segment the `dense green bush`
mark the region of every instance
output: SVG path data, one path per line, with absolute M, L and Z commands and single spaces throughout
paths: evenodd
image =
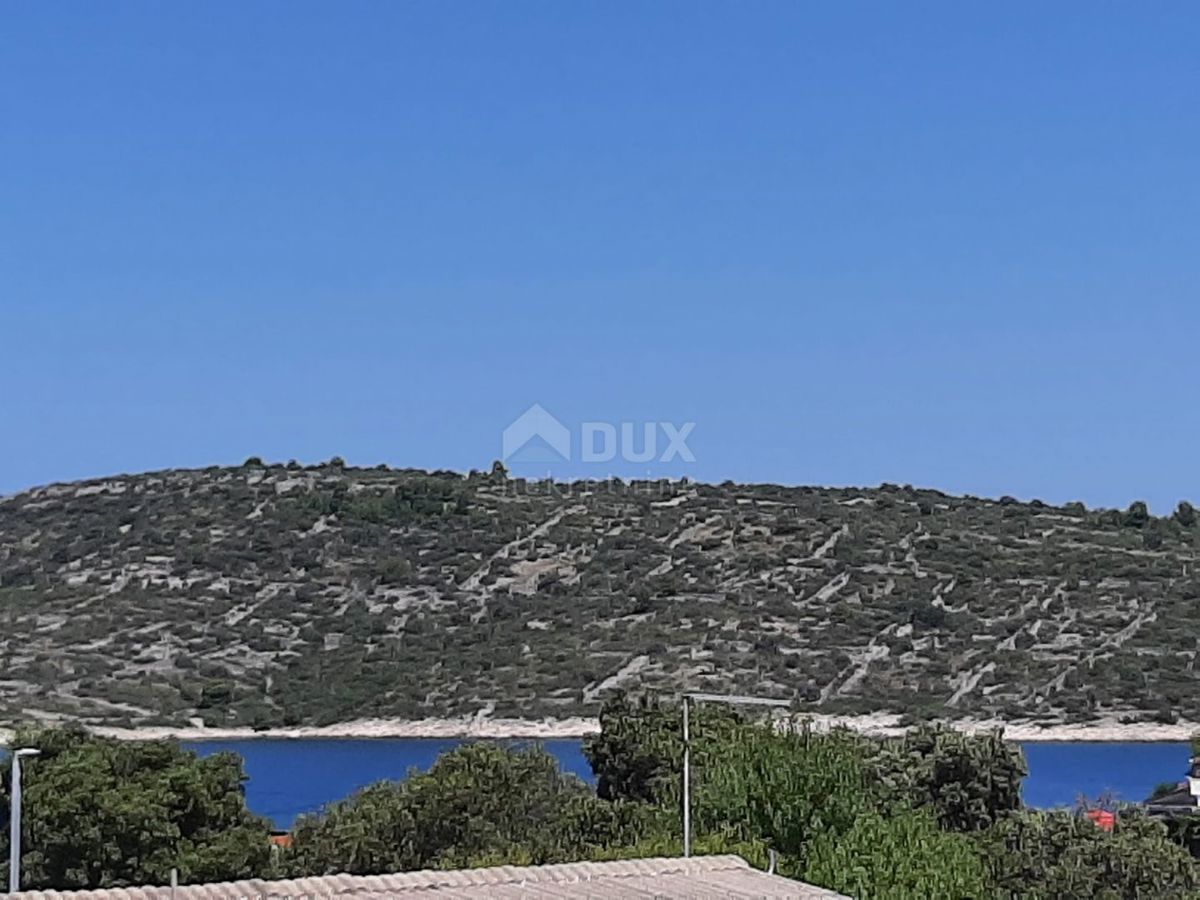
M 890 852 L 866 861 L 841 879 L 817 883 L 883 892 L 879 896 L 921 896 L 919 886 L 945 854 L 951 867 L 928 883 L 935 896 L 954 896 L 957 889 L 981 884 L 983 865 L 969 836 L 1020 810 L 1020 783 L 1027 771 L 1021 751 L 992 733 L 974 736 L 941 727 L 922 727 L 897 740 L 873 741 L 843 730 L 817 735 L 805 727 L 766 727 L 714 709 L 712 719 L 696 719 L 693 728 L 693 821 L 696 840 L 709 836 L 722 845 L 764 846 L 781 854 L 780 872 L 798 877 L 822 875 L 877 830 L 887 833 Z M 677 711 L 648 701 L 615 698 L 604 704 L 601 733 L 585 745 L 608 797 L 631 797 L 658 803 L 667 811 L 679 810 L 678 773 L 682 746 Z M 810 857 L 820 847 L 820 862 Z
M 873 764 L 880 783 L 886 791 L 887 801 L 932 809 L 942 827 L 956 831 L 978 831 L 995 823 L 1008 814 L 1021 808 L 1021 783 L 1029 771 L 1019 747 L 1003 740 L 998 731 L 975 736 L 940 725 L 927 725 L 908 731 L 903 737 L 882 743 Z
M 1125 514 L 1123 520 L 1123 524 L 1128 527 L 1140 528 L 1148 524 L 1151 519 L 1147 504 L 1142 501 L 1135 501 L 1130 505 Z
M 601 802 L 579 779 L 561 772 L 555 759 L 542 749 L 514 750 L 488 743 L 467 744 L 442 755 L 428 772 L 411 774 L 404 782 L 379 782 L 332 806 L 323 815 L 302 817 L 293 830 L 293 845 L 284 862 L 285 870 L 295 875 L 332 873 L 373 874 L 424 868 L 450 868 L 489 863 L 540 863 L 585 857 L 601 847 L 636 843 L 655 812 L 638 804 Z
M 703 771 L 696 781 L 694 813 L 696 833 L 717 832 L 726 829 L 742 841 L 762 840 L 771 848 L 791 858 L 791 866 L 798 868 L 810 841 L 820 835 L 838 835 L 850 829 L 858 818 L 875 806 L 874 786 L 869 779 L 863 740 L 845 731 L 816 736 L 806 728 L 777 730 L 746 724 L 711 748 Z
M 976 844 L 967 836 L 941 830 L 931 812 L 901 808 L 886 815 L 872 811 L 861 814 L 843 835 L 830 831 L 816 837 L 809 851 L 804 877 L 807 881 L 864 900 L 883 898 L 890 900 L 958 900 L 987 897 L 990 887 L 984 858 Z
M 1024 812 L 1004 819 L 981 837 L 994 889 L 1003 896 L 1038 898 L 1083 897 L 1142 898 L 1182 897 L 1200 888 L 1196 864 L 1188 853 L 1169 839 L 1164 824 L 1128 809 L 1118 816 L 1115 829 L 1108 833 L 1084 817 L 1066 812 Z
M 612 696 L 603 704 L 599 718 L 601 729 L 599 734 L 588 736 L 584 742 L 584 752 L 597 778 L 597 793 L 602 799 L 658 802 L 679 796 L 682 765 L 682 719 L 680 707 L 674 705 L 666 706 L 646 697 L 630 698 Z M 692 729 L 696 739 L 692 761 L 698 772 L 704 768 L 706 751 L 739 728 L 741 719 L 725 707 L 699 706 L 692 710 Z
M 123 742 L 91 736 L 76 730 L 19 730 L 11 746 L 38 747 L 42 754 L 25 762 L 24 770 L 22 885 L 28 888 L 77 889 L 127 885 L 167 883 L 173 868 L 184 882 L 221 881 L 263 876 L 270 864 L 267 822 L 246 810 L 243 791 L 245 778 L 240 757 L 225 752 L 204 758 L 167 742 Z M 8 822 L 9 768 L 4 767 L 3 821 Z
M 189 881 L 343 872 L 370 874 L 417 869 L 674 855 L 681 853 L 679 766 L 682 748 L 677 706 L 616 700 L 606 703 L 601 733 L 586 744 L 604 786 L 605 798 L 563 771 L 546 751 L 476 742 L 443 754 L 428 772 L 374 785 L 296 824 L 291 849 L 271 860 L 265 822 L 246 812 L 237 757 L 221 754 L 203 760 L 166 743 L 120 743 L 66 731 L 21 732 L 16 740 L 39 747 L 45 755 L 26 764 L 26 885 L 63 888 L 165 882 L 174 867 Z M 1181 846 L 1194 844 L 1193 829 L 1169 830 L 1133 810 L 1122 811 L 1111 834 L 1079 815 L 1022 811 L 1018 789 L 1026 768 L 1019 749 L 991 734 L 971 736 L 939 727 L 922 727 L 901 738 L 876 741 L 841 730 L 819 735 L 802 726 L 781 728 L 740 718 L 723 709 L 708 709 L 694 719 L 694 851 L 738 853 L 759 867 L 777 852 L 780 873 L 863 898 L 1175 897 L 1200 889 L 1195 863 Z

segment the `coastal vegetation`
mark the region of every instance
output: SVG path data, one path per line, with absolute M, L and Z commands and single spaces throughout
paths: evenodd
M 202 759 L 169 742 L 124 742 L 95 737 L 76 729 L 24 729 L 17 732 L 9 746 L 35 746 L 41 755 L 26 761 L 22 797 L 23 827 L 22 885 L 77 890 L 111 885 L 167 884 L 174 868 L 184 882 L 225 881 L 256 876 L 270 868 L 269 822 L 246 810 L 243 792 L 244 773 L 240 756 L 222 752 Z M 3 816 L 8 822 L 11 772 L 3 767 Z M 0 867 L 7 883 L 7 852 Z
M 74 731 L 25 731 L 20 740 L 44 751 L 26 764 L 24 884 L 30 887 L 72 887 L 164 882 L 171 867 L 186 881 L 335 873 L 373 874 L 420 869 L 679 855 L 682 851 L 680 766 L 682 749 L 677 710 L 651 701 L 613 698 L 603 706 L 601 731 L 584 746 L 598 779 L 595 790 L 561 770 L 540 747 L 469 743 L 443 754 L 428 772 L 371 786 L 297 822 L 288 847 L 268 852 L 266 823 L 245 810 L 238 759 L 225 754 L 201 760 L 166 743 L 124 744 Z M 779 873 L 861 898 L 1182 897 L 1200 895 L 1200 871 L 1182 842 L 1134 808 L 1120 810 L 1110 831 L 1070 811 L 1041 812 L 1023 809 L 1019 789 L 1026 770 L 1020 749 L 992 735 L 967 735 L 936 724 L 920 726 L 904 738 L 872 739 L 844 730 L 818 734 L 804 726 L 745 719 L 725 709 L 701 707 L 692 729 L 694 847 L 697 853 L 736 853 L 762 868 L 774 857 Z
M 269 464 L 253 457 L 240 467 L 169 471 L 42 487 L 0 500 L 1 721 L 20 722 L 28 715 L 114 726 L 209 724 L 261 728 L 338 723 L 366 717 L 401 719 L 594 716 L 607 693 L 621 689 L 733 691 L 777 696 L 805 712 L 837 714 L 894 713 L 907 723 L 963 717 L 1044 723 L 1200 720 L 1200 700 L 1193 686 L 1197 642 L 1196 511 L 1186 502 L 1161 519 L 1140 502 L 1122 510 L 958 496 L 907 486 L 821 488 L 656 481 L 549 484 L 509 478 L 501 466 L 473 474 L 353 467 L 338 459 L 316 466 Z

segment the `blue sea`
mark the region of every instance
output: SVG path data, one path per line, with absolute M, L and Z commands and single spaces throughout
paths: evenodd
M 189 744 L 203 755 L 227 749 L 243 756 L 248 776 L 247 797 L 249 808 L 271 819 L 277 828 L 288 829 L 299 814 L 318 811 L 327 803 L 346 797 L 358 789 L 381 779 L 402 779 L 411 769 L 426 770 L 440 754 L 461 743 L 455 740 L 405 739 L 378 739 L 282 740 L 260 739 Z M 1124 801 L 1141 801 L 1161 782 L 1182 780 L 1188 764 L 1188 743 L 1023 743 L 1031 774 L 1024 783 L 1024 802 L 1035 807 L 1073 806 L 1080 797 L 1095 798 L 1107 792 Z M 578 740 L 559 740 L 539 742 L 560 761 L 562 768 L 589 781 L 595 781 Z

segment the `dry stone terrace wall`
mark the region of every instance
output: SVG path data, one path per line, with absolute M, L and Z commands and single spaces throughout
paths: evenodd
M 419 718 L 445 716 L 558 717 L 594 713 L 604 692 L 621 688 L 725 690 L 775 695 L 823 713 L 890 712 L 1079 721 L 1100 715 L 1163 720 L 1200 717 L 1193 671 L 1199 636 L 1194 524 L 1130 513 L 951 496 L 908 488 L 835 489 L 653 482 L 540 487 L 492 475 L 292 465 L 152 473 L 45 487 L 0 500 L 0 720 L 62 717 L 103 724 L 319 725 L 363 717 Z

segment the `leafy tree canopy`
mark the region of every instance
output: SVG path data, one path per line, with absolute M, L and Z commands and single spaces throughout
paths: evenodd
M 614 695 L 603 704 L 600 714 L 600 733 L 588 737 L 584 743 L 584 752 L 597 778 L 597 793 L 602 798 L 650 802 L 668 801 L 679 796 L 682 765 L 682 730 L 681 711 L 676 704 L 666 705 L 646 696 L 629 697 Z M 702 769 L 704 749 L 716 746 L 737 730 L 742 720 L 726 707 L 700 705 L 692 710 L 692 730 L 695 736 L 693 764 Z
M 594 848 L 634 842 L 654 811 L 640 805 L 600 801 L 581 780 L 562 772 L 553 756 L 539 748 L 517 750 L 486 743 L 467 744 L 442 755 L 427 773 L 413 773 L 403 782 L 379 782 L 330 807 L 324 815 L 302 818 L 294 830 L 292 847 L 284 865 L 293 874 L 351 873 L 370 874 L 426 868 L 450 868 L 471 865 L 532 864 L 587 857 Z
M 1019 746 L 1003 740 L 999 732 L 973 736 L 947 727 L 927 725 L 908 731 L 903 737 L 883 743 L 875 762 L 878 779 L 892 801 L 932 809 L 942 827 L 957 831 L 975 831 L 984 829 L 1022 807 L 1021 785 L 1029 770 Z
M 861 815 L 873 808 L 877 798 L 868 777 L 863 739 L 844 730 L 818 735 L 803 727 L 778 730 L 747 724 L 707 752 L 706 764 L 697 781 L 694 809 L 697 833 L 705 834 L 727 830 L 744 842 L 760 840 L 787 857 L 781 871 L 795 873 L 808 845 L 817 835 L 845 833 Z
M 1129 809 L 1122 811 L 1112 832 L 1104 831 L 1087 819 L 1064 811 L 1046 812 L 1026 812 L 1004 819 L 982 836 L 993 884 L 1000 895 L 1039 898 L 1084 897 L 1140 898 L 1185 896 L 1200 887 L 1196 865 L 1186 851 L 1169 839 L 1165 825 Z
M 270 851 L 268 822 L 246 810 L 243 789 L 245 778 L 240 757 L 224 753 L 202 758 L 168 742 L 124 742 L 92 736 L 78 730 L 27 729 L 18 731 L 11 746 L 34 746 L 42 754 L 23 762 L 23 824 L 22 887 L 83 888 L 168 883 L 173 867 L 184 882 L 229 880 L 261 876 L 269 869 Z M 10 769 L 4 768 L 3 821 L 7 823 Z
M 849 830 L 841 835 L 831 831 L 818 836 L 812 846 L 804 876 L 809 881 L 855 897 L 885 897 L 891 900 L 955 900 L 988 896 L 988 875 L 984 859 L 973 841 L 965 835 L 940 830 L 936 819 L 930 812 L 900 809 L 887 816 L 873 811 L 860 816 Z
M 601 733 L 586 745 L 600 780 L 600 795 L 561 769 L 544 749 L 516 749 L 492 743 L 467 744 L 443 755 L 428 772 L 371 786 L 296 825 L 292 848 L 272 864 L 265 822 L 245 811 L 240 762 L 230 754 L 201 759 L 168 743 L 120 743 L 63 730 L 23 731 L 16 740 L 44 751 L 26 764 L 25 886 L 68 888 L 166 882 L 172 867 L 187 881 L 342 872 L 370 874 L 417 869 L 677 855 L 681 852 L 679 768 L 682 748 L 677 707 L 619 699 L 605 705 Z M 717 708 L 701 708 L 694 721 L 694 851 L 736 853 L 762 867 L 775 850 L 781 873 L 856 896 L 897 898 L 1024 897 L 1170 897 L 1200 889 L 1196 866 L 1184 848 L 1198 843 L 1190 822 L 1172 832 L 1135 811 L 1122 810 L 1111 834 L 1079 815 L 1023 811 L 1018 787 L 1027 770 L 1021 752 L 995 734 L 969 735 L 937 727 L 920 728 L 901 738 L 876 741 L 841 730 L 819 735 L 802 726 L 766 727 Z

